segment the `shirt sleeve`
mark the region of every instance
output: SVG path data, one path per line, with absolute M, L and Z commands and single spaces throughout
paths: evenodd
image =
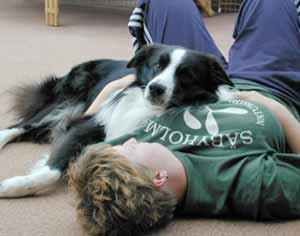
M 274 152 L 263 152 L 250 155 L 225 157 L 223 158 L 210 158 L 197 155 L 184 153 L 175 151 L 174 153 L 182 163 L 186 171 L 188 181 L 185 199 L 182 205 L 181 214 L 186 215 L 194 215 L 206 217 L 235 216 L 253 220 L 269 220 L 299 218 L 300 214 L 300 155 Z

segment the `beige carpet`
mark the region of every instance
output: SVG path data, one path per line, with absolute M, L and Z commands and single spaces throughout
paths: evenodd
M 52 28 L 44 25 L 44 21 L 42 0 L 10 0 L 0 2 L 0 67 L 1 71 L 0 84 L 0 113 L 1 121 L 0 128 L 7 126 L 13 121 L 13 114 L 9 113 L 11 101 L 8 90 L 22 83 L 41 80 L 43 76 L 54 73 L 60 75 L 66 73 L 71 66 L 86 60 L 97 58 L 120 58 L 125 59 L 130 57 L 132 53 L 130 46 L 131 42 L 127 29 L 127 22 L 128 12 L 120 12 L 97 9 L 69 8 L 65 7 L 61 9 L 62 16 L 61 21 L 63 25 L 58 28 Z M 79 236 L 83 234 L 76 222 L 72 201 L 65 187 L 61 186 L 57 191 L 51 194 L 37 197 L 11 200 L 0 200 L 0 236 Z M 159 234 L 169 236 L 250 236 L 259 235 L 294 236 L 300 235 L 300 221 L 268 224 L 248 222 L 213 220 L 202 219 L 186 220 L 177 220 Z M 8 145 L 0 154 L 0 179 L 16 175 L 23 175 L 41 155 L 48 150 L 48 146 L 25 144 Z M 234 15 L 223 15 L 213 18 L 207 19 L 208 26 L 223 52 L 227 53 L 231 41 L 231 36 L 234 20 Z

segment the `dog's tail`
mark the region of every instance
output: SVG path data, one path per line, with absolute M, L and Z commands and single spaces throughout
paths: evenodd
M 13 90 L 12 93 L 14 97 L 14 101 L 12 109 L 16 114 L 18 120 L 24 121 L 29 120 L 36 114 L 42 110 L 45 106 L 50 104 L 54 102 L 58 97 L 57 86 L 58 81 L 61 79 L 55 76 L 54 76 L 50 76 L 43 81 L 25 85 L 22 85 Z

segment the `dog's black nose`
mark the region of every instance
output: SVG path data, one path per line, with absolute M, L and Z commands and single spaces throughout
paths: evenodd
M 150 95 L 153 97 L 158 97 L 164 94 L 164 93 L 166 89 L 167 88 L 159 84 L 154 83 L 150 85 L 149 88 Z

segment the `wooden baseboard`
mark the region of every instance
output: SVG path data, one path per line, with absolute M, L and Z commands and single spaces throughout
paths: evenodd
M 205 13 L 209 16 L 211 16 L 215 15 L 215 13 L 212 9 L 212 0 L 194 0 L 197 6 Z

